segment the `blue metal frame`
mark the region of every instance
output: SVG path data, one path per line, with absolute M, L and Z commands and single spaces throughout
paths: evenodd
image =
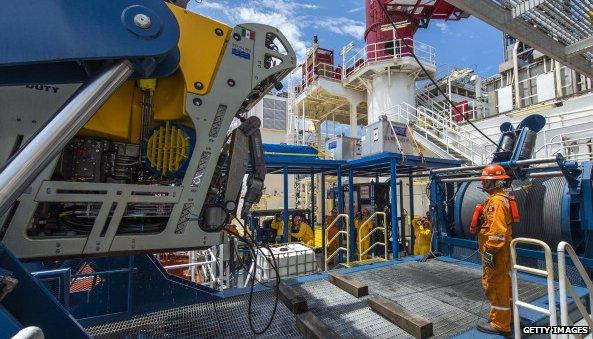
M 62 338 L 64 333 L 68 333 L 68 338 L 88 338 L 88 336 L 80 325 L 74 319 L 65 307 L 59 303 L 49 291 L 44 287 L 42 283 L 31 275 L 17 258 L 0 242 L 0 268 L 10 272 L 12 277 L 18 280 L 18 284 L 2 301 L 3 308 L 7 312 L 23 326 L 36 326 L 43 328 L 45 336 L 49 338 Z
M 397 206 L 397 175 L 396 171 L 397 171 L 396 159 L 392 159 L 390 162 L 390 196 L 391 232 L 391 249 L 393 258 L 397 258 L 399 253 L 398 243 L 398 239 Z
M 58 280 L 59 284 L 59 289 L 57 299 L 66 309 L 70 310 L 70 288 L 71 270 L 69 267 L 60 269 L 41 271 L 35 272 L 31 272 L 31 275 L 38 279 L 41 282 L 49 282 L 54 280 Z
M 285 166 L 283 170 L 283 199 L 284 211 L 283 215 L 284 219 L 284 230 L 282 240 L 283 244 L 288 242 L 289 230 L 288 223 L 289 225 L 289 216 L 288 211 L 289 207 L 288 190 L 288 167 Z
M 349 247 L 349 261 L 356 261 L 357 249 L 357 244 L 358 236 L 356 228 L 354 224 L 355 220 L 354 201 L 354 188 L 353 171 L 351 167 L 348 170 L 348 214 L 350 222 L 349 225 L 349 232 L 350 236 Z
M 12 46 L 0 55 L 0 84 L 50 83 L 81 82 L 85 81 L 89 75 L 87 71 L 107 60 L 129 59 L 134 62 L 138 76 L 147 77 L 168 76 L 177 69 L 179 60 L 177 45 L 179 38 L 179 28 L 175 17 L 162 0 L 143 0 L 140 6 L 138 1 L 128 0 L 103 2 L 85 1 L 54 0 L 38 2 L 33 7 L 30 3 L 18 1 L 3 7 L 0 13 L 0 29 L 11 34 L 0 34 L 0 46 Z M 151 22 L 150 27 L 140 28 L 133 23 L 136 14 L 143 14 L 149 17 Z

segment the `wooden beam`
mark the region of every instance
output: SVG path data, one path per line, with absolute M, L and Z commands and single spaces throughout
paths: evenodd
M 328 339 L 341 338 L 337 333 L 324 323 L 316 316 L 312 312 L 308 311 L 296 316 L 296 327 L 299 332 L 307 339 Z
M 368 285 L 365 284 L 356 279 L 349 276 L 340 275 L 335 273 L 329 273 L 328 278 L 331 283 L 352 295 L 358 298 L 368 295 Z
M 384 317 L 416 338 L 426 338 L 433 335 L 433 324 L 431 322 L 420 315 L 413 313 L 404 308 L 395 302 L 386 298 L 379 296 L 371 296 L 368 300 L 369 307 Z
M 285 305 L 293 314 L 299 314 L 308 311 L 308 306 L 307 301 L 304 297 L 297 293 L 295 289 L 288 285 L 283 282 L 279 283 L 279 298 Z

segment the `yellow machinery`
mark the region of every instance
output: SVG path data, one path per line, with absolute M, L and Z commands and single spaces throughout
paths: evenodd
M 286 39 L 276 28 L 259 24 L 242 24 L 232 27 L 167 3 L 179 26 L 179 68 L 172 75 L 156 79 L 128 80 L 115 91 L 61 152 L 32 182 L 29 188 L 0 220 L 4 233 L 3 242 L 17 257 L 26 259 L 195 248 L 208 248 L 221 242 L 220 231 L 237 211 L 245 168 L 243 161 L 246 155 L 260 155 L 259 120 L 243 117 L 247 111 L 286 76 L 296 65 L 295 53 Z M 50 118 L 46 112 L 56 110 L 73 95 L 81 84 L 52 84 L 53 91 L 32 91 L 22 86 L 0 88 L 0 101 L 20 114 L 41 125 Z M 23 127 L 24 122 L 16 120 L 1 128 L 0 158 L 5 162 L 14 147 L 26 142 L 36 133 L 36 129 Z M 255 164 L 251 165 L 260 176 L 250 176 L 243 212 L 260 199 L 265 171 L 261 162 Z M 231 132 L 229 128 L 235 117 L 245 120 L 239 128 Z

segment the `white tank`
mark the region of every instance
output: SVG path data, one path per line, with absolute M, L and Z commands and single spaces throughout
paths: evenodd
M 406 103 L 414 107 L 416 106 L 416 98 L 415 79 L 406 73 L 393 72 L 389 75 L 385 73 L 373 79 L 372 84 L 372 88 L 369 92 L 368 123 L 369 124 L 379 121 L 379 116 L 387 114 L 390 115 L 396 112 L 395 110 L 389 110 L 403 103 Z M 398 119 L 390 117 L 390 119 L 399 122 Z

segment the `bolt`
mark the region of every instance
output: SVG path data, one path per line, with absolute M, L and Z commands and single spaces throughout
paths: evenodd
M 218 28 L 215 29 L 215 34 L 218 36 L 222 36 L 224 33 L 222 29 Z
M 241 39 L 241 35 L 237 33 L 235 33 L 234 32 L 233 37 L 236 41 L 240 41 Z
M 143 29 L 147 29 L 150 28 L 151 24 L 151 22 L 150 17 L 144 14 L 136 14 L 133 19 L 136 26 Z
M 196 82 L 195 81 L 194 86 L 197 90 L 202 90 L 203 88 L 203 84 L 200 82 Z
M 194 98 L 196 99 L 193 99 L 193 104 L 196 106 L 201 106 L 202 104 L 202 100 L 198 98 Z
M 229 79 L 228 81 L 227 79 L 227 83 L 230 87 L 234 87 L 235 85 L 235 81 L 233 79 Z

